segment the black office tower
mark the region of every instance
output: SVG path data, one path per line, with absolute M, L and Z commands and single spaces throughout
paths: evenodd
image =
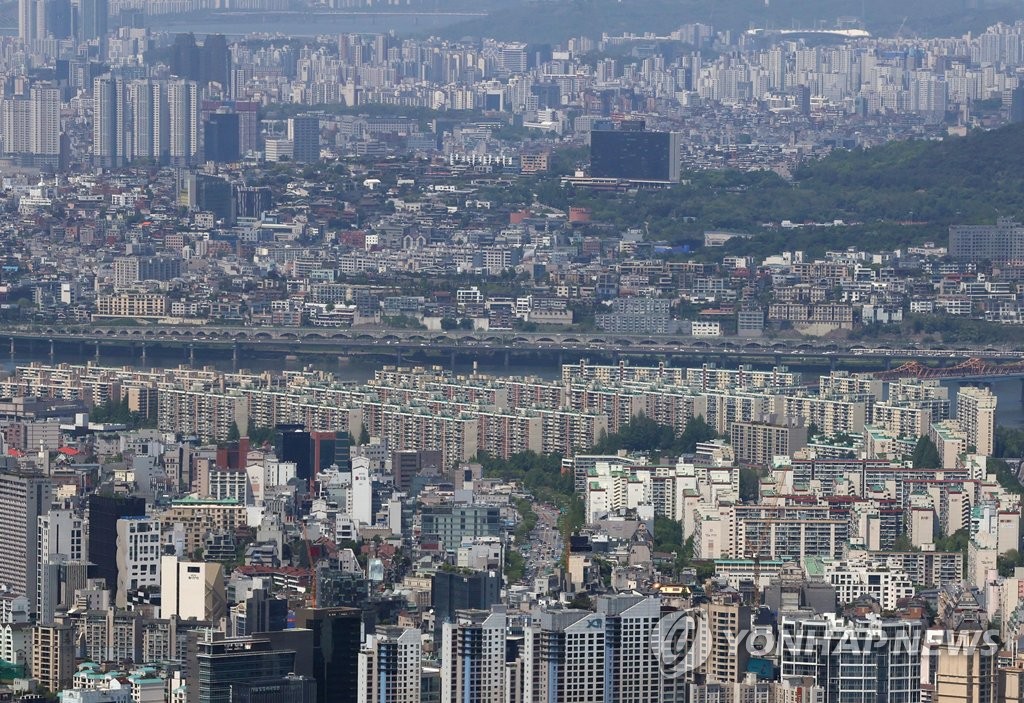
M 296 466 L 296 477 L 306 480 L 311 478 L 313 470 L 313 456 L 311 434 L 305 430 L 304 425 L 286 424 L 280 424 L 276 427 L 275 442 L 275 454 L 280 460 L 295 462 Z
M 218 83 L 222 88 L 225 95 L 229 93 L 229 85 L 231 69 L 230 53 L 225 36 L 221 34 L 207 35 L 199 52 L 199 80 L 204 85 L 211 82 Z
M 351 439 L 349 433 L 344 431 L 334 432 L 314 432 L 310 433 L 312 446 L 312 467 L 315 472 L 320 472 L 334 465 L 343 471 L 351 471 Z
M 90 495 L 88 501 L 88 561 L 95 565 L 94 570 L 95 576 L 103 578 L 111 589 L 116 588 L 117 582 L 116 547 L 117 537 L 117 520 L 126 517 L 146 515 L 146 503 L 143 498 Z
M 313 630 L 313 675 L 317 684 L 317 703 L 329 703 L 357 700 L 358 656 L 362 641 L 362 622 L 360 609 L 343 608 L 301 608 L 296 610 L 296 627 Z
M 233 163 L 238 161 L 240 156 L 240 147 L 239 117 L 236 113 L 218 112 L 210 115 L 204 124 L 204 160 L 219 163 Z
M 76 27 L 76 35 L 80 41 L 86 41 L 100 39 L 106 37 L 108 26 L 109 5 L 107 0 L 81 0 L 78 4 Z M 103 47 L 106 43 L 101 41 L 99 46 Z
M 70 0 L 47 0 L 45 4 L 45 22 L 47 33 L 55 39 L 66 39 L 72 36 L 73 17 L 72 12 L 72 6 Z
M 466 574 L 442 571 L 432 575 L 431 592 L 431 601 L 435 616 L 435 630 L 440 633 L 440 625 L 447 621 L 451 621 L 456 610 L 467 609 L 488 610 L 492 604 L 500 602 L 500 588 L 501 578 L 497 571 L 482 571 Z
M 289 136 L 293 144 L 293 161 L 301 163 L 314 163 L 318 161 L 320 156 L 320 122 L 317 116 L 299 116 L 289 119 Z
M 236 212 L 236 218 L 260 218 L 263 213 L 272 209 L 272 197 L 271 188 L 264 186 L 236 186 L 235 190 Z
M 1010 122 L 1015 124 L 1024 123 L 1024 87 L 1012 88 L 1009 114 Z
M 316 683 L 314 679 L 290 674 L 286 677 L 276 680 L 232 684 L 232 698 L 231 703 L 316 703 Z
M 678 182 L 680 178 L 680 138 L 678 133 L 656 132 L 621 127 L 617 129 L 596 129 L 591 132 L 591 176 L 597 178 L 613 178 L 634 181 L 659 182 Z
M 196 81 L 200 80 L 200 51 L 193 34 L 177 34 L 170 49 L 170 68 L 173 75 L 178 77 Z
M 233 703 L 233 686 L 264 682 L 277 682 L 295 671 L 296 651 L 275 649 L 268 639 L 259 637 L 226 638 L 222 633 L 214 633 L 210 636 L 203 636 L 198 632 L 188 634 L 187 655 L 186 663 L 189 680 L 186 696 L 187 703 Z
M 200 211 L 212 212 L 218 220 L 222 220 L 229 224 L 233 223 L 234 217 L 234 209 L 233 188 L 229 181 L 221 177 L 202 173 L 197 173 L 187 176 L 190 180 L 190 188 L 195 189 L 190 194 L 190 202 Z

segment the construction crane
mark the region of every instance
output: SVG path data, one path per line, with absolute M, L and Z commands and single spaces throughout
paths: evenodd
M 909 17 L 905 16 L 895 34 L 895 38 L 897 39 L 901 38 L 901 35 L 905 25 Z
M 762 558 L 765 553 L 769 527 L 763 524 L 759 530 L 756 537 L 756 543 L 753 547 L 752 551 L 748 553 L 748 558 L 752 559 L 754 563 L 754 604 L 755 610 L 759 610 L 761 606 L 761 588 L 760 584 L 762 571 Z
M 317 582 L 318 580 L 315 561 L 314 561 L 312 541 L 308 538 L 308 523 L 303 523 L 302 533 L 307 552 L 307 556 L 311 574 L 310 579 L 311 587 L 310 591 L 311 595 L 311 607 L 315 609 L 317 606 Z

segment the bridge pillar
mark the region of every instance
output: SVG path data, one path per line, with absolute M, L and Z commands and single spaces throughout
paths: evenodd
M 835 356 L 831 356 L 829 357 L 830 365 L 830 369 L 833 373 L 836 370 L 837 366 L 837 361 Z
M 510 353 L 507 349 L 504 353 L 503 361 L 504 367 L 507 370 L 510 364 Z
M 457 351 L 453 350 L 450 352 L 449 367 L 450 370 L 454 371 L 456 364 L 456 352 Z
M 234 342 L 232 348 L 232 359 L 233 365 L 237 368 L 239 357 L 239 346 L 237 342 Z
M 98 339 L 95 342 L 95 348 L 94 357 L 97 362 L 101 359 L 101 345 Z
M 49 358 L 51 362 L 54 360 L 55 354 L 55 343 L 53 339 L 49 339 Z
M 564 355 L 562 351 L 558 351 L 558 365 L 560 372 L 564 362 Z
M 190 365 L 194 365 L 195 359 L 195 346 L 192 344 L 188 344 L 188 356 Z
M 15 347 L 15 341 L 14 337 L 11 337 L 10 342 L 10 355 L 12 358 L 14 357 L 16 352 Z
M 892 366 L 892 358 L 888 356 L 886 357 L 885 358 L 885 370 L 891 370 Z
M 140 356 L 142 361 L 145 362 L 147 355 L 147 350 L 145 342 L 140 343 Z
M 396 350 L 396 355 L 397 365 L 400 366 L 403 364 L 403 355 L 402 351 L 400 349 Z
M 1021 403 L 1024 404 L 1024 378 L 1023 376 L 1020 380 L 1021 392 Z

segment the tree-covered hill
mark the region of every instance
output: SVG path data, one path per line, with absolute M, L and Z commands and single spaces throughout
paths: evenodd
M 895 142 L 867 150 L 841 151 L 799 168 L 790 182 L 771 172 L 714 171 L 688 174 L 689 183 L 668 189 L 617 195 L 559 189 L 552 184 L 534 189 L 544 202 L 559 207 L 578 205 L 591 208 L 594 222 L 609 222 L 620 228 L 643 227 L 650 239 L 699 245 L 706 230 L 724 229 L 755 234 L 753 239 L 732 242 L 729 248 L 736 253 L 764 254 L 784 248 L 799 248 L 813 251 L 853 245 L 885 249 L 923 241 L 946 242 L 949 224 L 991 222 L 1001 214 L 1024 218 L 1024 174 L 1020 156 L 1024 151 L 1024 125 L 1012 125 L 999 129 L 941 141 Z M 859 225 L 847 227 L 783 229 L 778 225 L 785 220 L 798 223 L 842 221 Z M 516 192 L 508 191 L 505 197 L 516 198 Z

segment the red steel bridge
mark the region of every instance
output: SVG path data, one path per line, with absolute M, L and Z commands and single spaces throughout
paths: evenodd
M 969 358 L 957 364 L 943 367 L 934 367 L 925 365 L 917 361 L 911 361 L 886 371 L 873 374 L 877 379 L 892 380 L 899 378 L 907 378 L 928 379 L 985 378 L 1003 376 L 1024 376 L 1024 361 L 999 364 L 991 363 L 979 358 Z

